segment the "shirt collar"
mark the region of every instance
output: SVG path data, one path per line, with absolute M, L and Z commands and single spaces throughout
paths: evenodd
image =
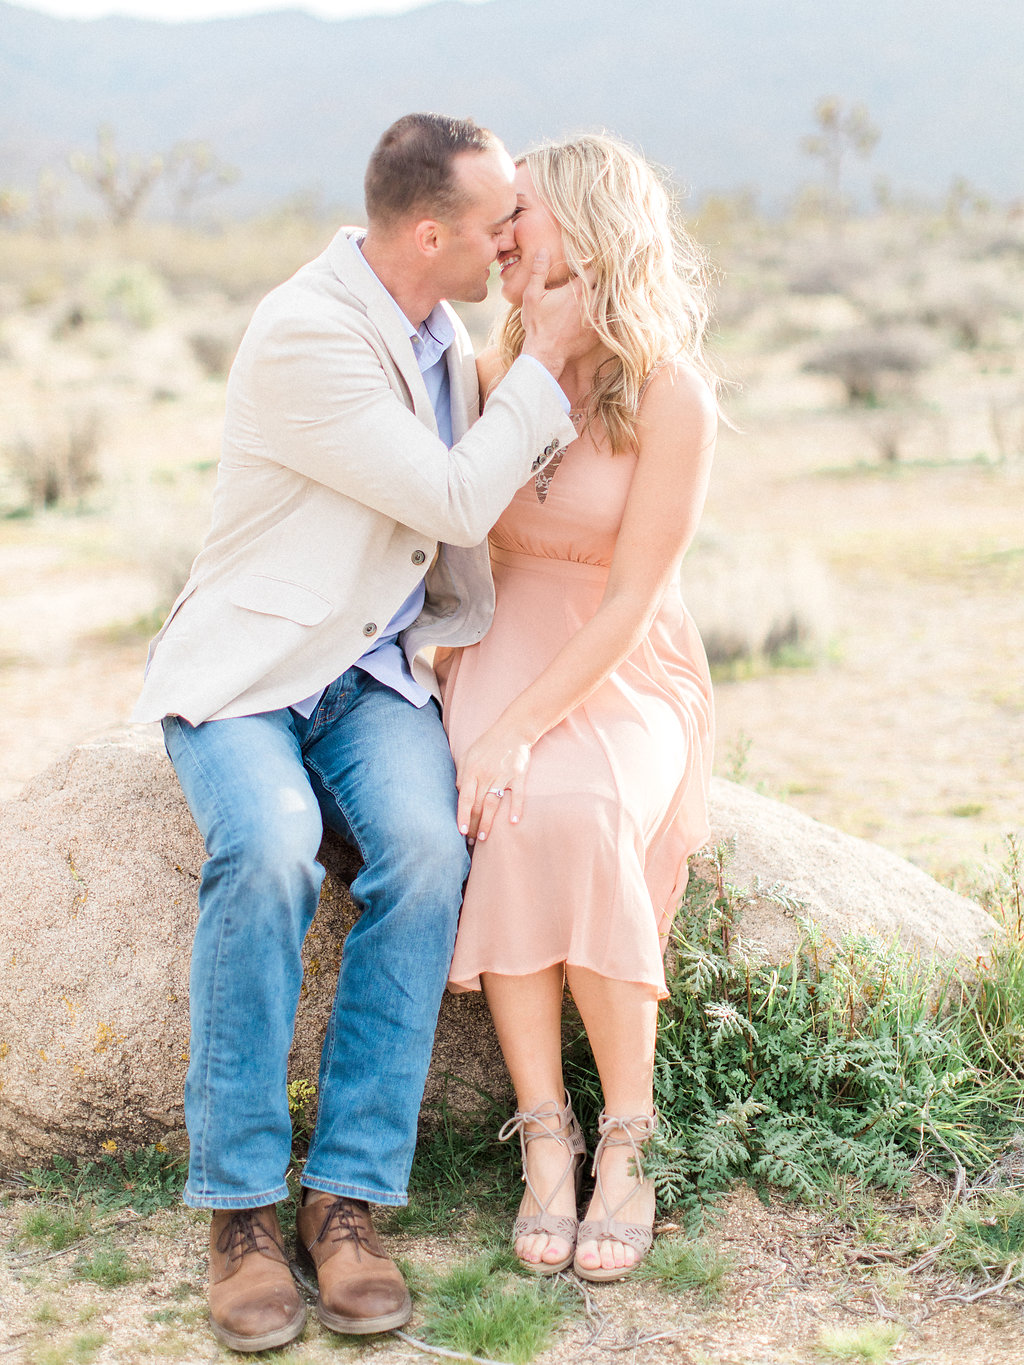
M 363 237 L 353 239 L 357 255 L 365 267 L 384 291 L 401 321 L 413 347 L 419 370 L 423 372 L 437 362 L 455 339 L 455 329 L 442 304 L 437 304 L 418 329 L 411 322 L 380 280 L 362 253 Z

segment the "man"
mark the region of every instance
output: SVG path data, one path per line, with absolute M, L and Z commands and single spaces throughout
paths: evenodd
M 318 1271 L 320 1321 L 340 1333 L 369 1333 L 401 1326 L 412 1311 L 404 1281 L 375 1238 L 367 1203 L 404 1204 L 417 1120 L 468 862 L 457 823 L 454 775 L 424 648 L 474 642 L 487 630 L 493 602 L 485 536 L 514 491 L 575 436 L 557 380 L 581 322 L 576 288 L 545 289 L 546 260 L 537 261 L 525 307 L 526 346 L 479 419 L 475 369 L 465 331 L 442 299 L 483 300 L 495 255 L 513 245 L 513 165 L 498 141 L 473 123 L 415 114 L 391 126 L 373 153 L 366 175 L 367 231 L 341 230 L 324 253 L 262 301 L 242 342 L 228 385 L 225 435 L 210 534 L 155 644 L 135 720 L 163 720 L 166 746 L 207 848 L 190 979 L 191 1053 L 184 1100 L 191 1147 L 185 1203 L 210 1209 L 210 1318 L 218 1340 L 239 1352 L 277 1348 L 301 1333 L 306 1315 L 289 1270 L 274 1205 L 285 1197 L 291 1138 L 285 1073 L 301 979 L 300 947 L 316 907 L 324 870 L 315 859 L 325 823 L 358 846 L 364 864 L 351 889 L 361 915 L 348 936 L 321 1061 L 318 1117 L 302 1179 L 297 1240 Z

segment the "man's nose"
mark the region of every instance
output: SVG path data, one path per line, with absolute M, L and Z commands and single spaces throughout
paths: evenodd
M 505 224 L 497 245 L 497 252 L 507 251 L 513 248 L 515 244 L 514 225 L 511 220 Z

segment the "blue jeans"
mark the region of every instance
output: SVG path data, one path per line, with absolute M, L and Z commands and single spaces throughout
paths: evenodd
M 321 1058 L 318 1115 L 301 1183 L 311 1188 L 388 1205 L 405 1204 L 419 1111 L 469 863 L 465 843 L 457 828 L 454 769 L 437 707 L 417 707 L 354 667 L 331 684 L 308 721 L 289 709 L 193 725 L 175 716 L 164 719 L 165 744 L 206 847 L 190 976 L 191 1051 L 184 1096 L 191 1157 L 184 1201 L 194 1207 L 229 1209 L 263 1206 L 285 1198 L 292 1134 L 286 1092 L 287 1064 L 302 976 L 300 948 L 317 906 L 324 870 L 316 858 L 325 824 L 357 846 L 364 862 L 350 889 L 361 914 L 345 941 L 336 995 Z

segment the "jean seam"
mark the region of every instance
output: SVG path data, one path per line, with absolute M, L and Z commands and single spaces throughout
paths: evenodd
M 210 993 L 210 1014 L 206 1039 L 205 1074 L 203 1078 L 203 1120 L 202 1141 L 200 1147 L 200 1167 L 205 1187 L 208 1168 L 207 1142 L 210 1125 L 211 1088 L 210 1077 L 212 1046 L 211 1041 L 216 999 L 223 940 L 229 916 L 225 915 L 221 918 L 213 964 L 214 989 Z M 217 817 L 226 824 L 225 813 L 217 786 L 211 779 L 208 769 L 192 744 L 187 733 L 181 730 L 181 737 L 196 768 L 213 797 Z M 232 860 L 228 860 L 226 891 L 230 891 L 233 882 L 237 880 L 237 874 Z
M 282 1182 L 276 1186 L 252 1195 L 217 1195 L 204 1190 L 192 1192 L 186 1184 L 185 1195 L 186 1204 L 189 1199 L 215 1202 L 196 1203 L 191 1207 L 235 1209 L 264 1207 L 271 1203 L 275 1203 L 287 1198 L 289 1193 L 286 1183 Z M 239 1199 L 252 1202 L 238 1203 Z
M 334 1181 L 314 1175 L 308 1177 L 304 1171 L 300 1183 L 304 1189 L 318 1190 L 318 1192 L 339 1195 L 349 1198 L 359 1199 L 385 1206 L 400 1207 L 408 1202 L 408 1191 L 385 1191 L 378 1189 L 372 1189 L 339 1181 Z M 316 1180 L 322 1181 L 318 1186 L 308 1182 Z
M 304 762 L 307 769 L 315 773 L 324 788 L 334 800 L 353 837 L 359 855 L 365 866 L 366 856 L 363 845 L 358 833 L 353 827 L 341 798 L 314 759 L 304 755 Z M 335 1022 L 338 1006 L 337 994 L 340 990 L 340 972 L 335 988 L 335 996 L 332 1005 L 325 1050 L 322 1054 L 321 1067 L 325 1076 L 330 1073 L 334 1056 L 337 1033 Z M 316 1142 L 316 1130 L 319 1120 L 319 1110 L 318 1117 L 312 1136 L 314 1147 Z

